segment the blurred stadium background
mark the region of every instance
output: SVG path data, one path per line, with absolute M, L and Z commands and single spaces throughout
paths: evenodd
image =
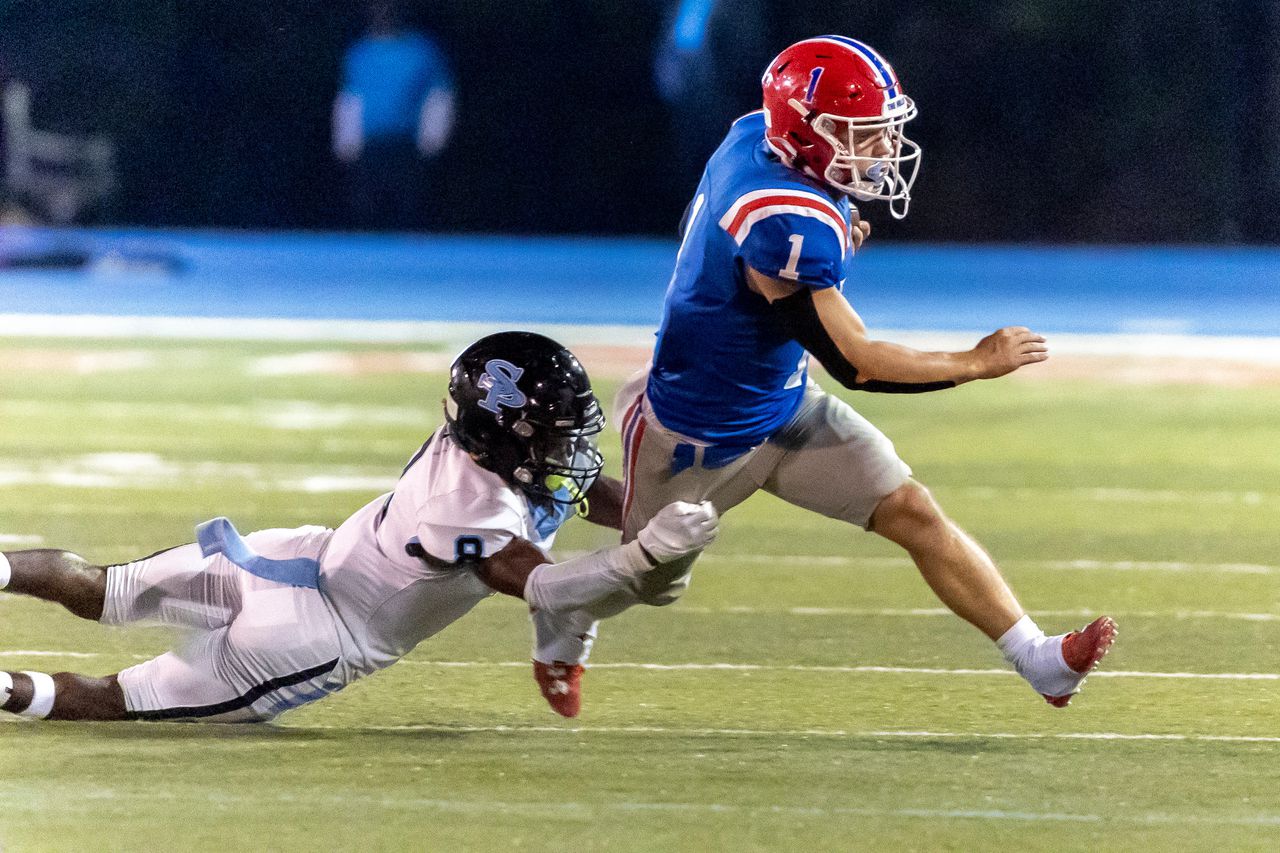
M 370 227 L 348 203 L 357 172 L 334 154 L 333 118 L 347 50 L 370 24 L 358 3 L 0 2 L 0 218 L 0 547 L 65 546 L 113 562 L 188 538 L 193 523 L 227 513 L 243 528 L 337 522 L 392 481 L 404 459 L 436 423 L 450 355 L 483 330 L 520 325 L 545 330 L 577 348 L 605 394 L 645 359 L 675 252 L 675 230 L 703 160 L 733 117 L 755 107 L 762 65 L 791 40 L 826 31 L 856 34 L 890 57 L 922 111 L 910 131 L 926 152 L 909 219 L 897 223 L 868 205 L 875 229 L 848 293 L 876 333 L 917 346 L 963 348 L 998 325 L 1025 323 L 1049 334 L 1054 359 L 1001 382 L 920 399 L 853 399 L 1004 567 L 1042 625 L 1064 630 L 1101 606 L 1120 620 L 1122 637 L 1102 674 L 1066 714 L 1049 714 L 970 629 L 942 615 L 917 576 L 890 548 L 760 496 L 735 512 L 687 598 L 674 608 L 624 614 L 601 641 L 580 722 L 550 717 L 524 670 L 526 624 L 517 602 L 491 601 L 393 670 L 265 729 L 0 725 L 0 849 L 302 848 L 419 849 L 1274 849 L 1280 838 L 1280 455 L 1280 7 L 1271 2 L 796 2 L 792 0 L 402 2 L 403 25 L 430 33 L 447 62 L 457 115 L 446 144 L 417 166 L 421 207 L 407 227 Z M 169 646 L 165 631 L 109 632 L 0 593 L 0 665 L 110 672 Z M 603 533 L 569 527 L 562 548 L 603 546 Z M 617 474 L 617 436 L 605 448 Z
M 404 5 L 407 18 L 433 33 L 454 71 L 458 93 L 458 128 L 433 173 L 434 226 L 439 231 L 672 235 L 698 170 L 727 120 L 757 106 L 759 72 L 782 45 L 817 32 L 851 32 L 884 50 L 922 109 L 912 132 L 928 146 L 915 211 L 901 224 L 885 222 L 877 237 L 886 240 L 1236 243 L 1280 241 L 1279 12 L 1266 0 L 1058 3 L 1042 0 L 917 3 L 773 0 L 691 0 L 687 97 L 665 102 L 654 68 L 683 4 L 651 0 L 621 4 L 602 0 L 444 0 Z M 33 124 L 46 131 L 105 137 L 116 151 L 117 190 L 85 216 L 98 224 L 338 229 L 348 224 L 337 198 L 343 175 L 329 148 L 329 120 L 344 51 L 365 26 L 360 2 L 130 3 L 8 0 L 0 5 L 0 77 L 30 87 Z M 671 120 L 689 102 L 706 123 Z

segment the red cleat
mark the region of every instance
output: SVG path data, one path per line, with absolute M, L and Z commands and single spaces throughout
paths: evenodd
M 574 718 L 580 713 L 582 701 L 581 692 L 581 679 L 585 668 L 579 664 L 569 664 L 559 661 L 549 664 L 533 660 L 534 677 L 543 696 L 555 712 L 567 718 Z
M 1104 616 L 1097 619 L 1081 630 L 1069 633 L 1063 638 L 1062 645 L 1063 659 L 1069 668 L 1082 676 L 1076 688 L 1077 692 L 1087 675 L 1093 670 L 1107 653 L 1118 635 L 1117 624 L 1109 617 Z M 1062 695 L 1054 696 L 1042 694 L 1048 703 L 1058 708 L 1067 707 L 1075 691 Z

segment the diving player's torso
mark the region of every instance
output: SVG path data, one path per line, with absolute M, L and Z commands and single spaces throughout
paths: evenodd
M 460 558 L 483 558 L 497 552 L 518 536 L 547 551 L 570 509 L 553 512 L 531 506 L 525 496 L 476 463 L 442 431 L 433 435 L 410 463 L 391 494 L 379 497 L 354 514 L 335 531 L 321 562 L 320 588 L 333 604 L 364 659 L 354 665 L 363 674 L 390 665 L 428 637 L 438 632 L 493 592 L 471 570 L 455 564 Z

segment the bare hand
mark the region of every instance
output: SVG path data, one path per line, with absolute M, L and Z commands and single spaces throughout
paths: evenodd
M 855 207 L 851 212 L 851 229 L 850 234 L 852 242 L 852 250 L 856 252 L 866 240 L 870 233 L 871 229 L 871 222 L 861 220 L 858 212 Z
M 1049 357 L 1045 338 L 1025 327 L 1018 326 L 1003 328 L 983 338 L 969 354 L 975 377 L 979 379 L 988 379 L 1003 376 L 1025 365 L 1044 361 Z

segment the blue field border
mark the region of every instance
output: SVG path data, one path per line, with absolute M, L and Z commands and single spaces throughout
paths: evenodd
M 676 249 L 675 240 L 428 235 L 393 235 L 7 228 L 0 231 L 0 314 L 85 315 L 159 317 L 282 318 L 328 320 L 656 326 Z M 872 327 L 956 331 L 1024 324 L 1048 331 L 1089 334 L 1147 333 L 1252 336 L 1280 336 L 1280 248 L 975 246 L 871 244 L 859 255 L 845 292 Z M 40 257 L 78 259 L 79 269 L 12 268 Z

